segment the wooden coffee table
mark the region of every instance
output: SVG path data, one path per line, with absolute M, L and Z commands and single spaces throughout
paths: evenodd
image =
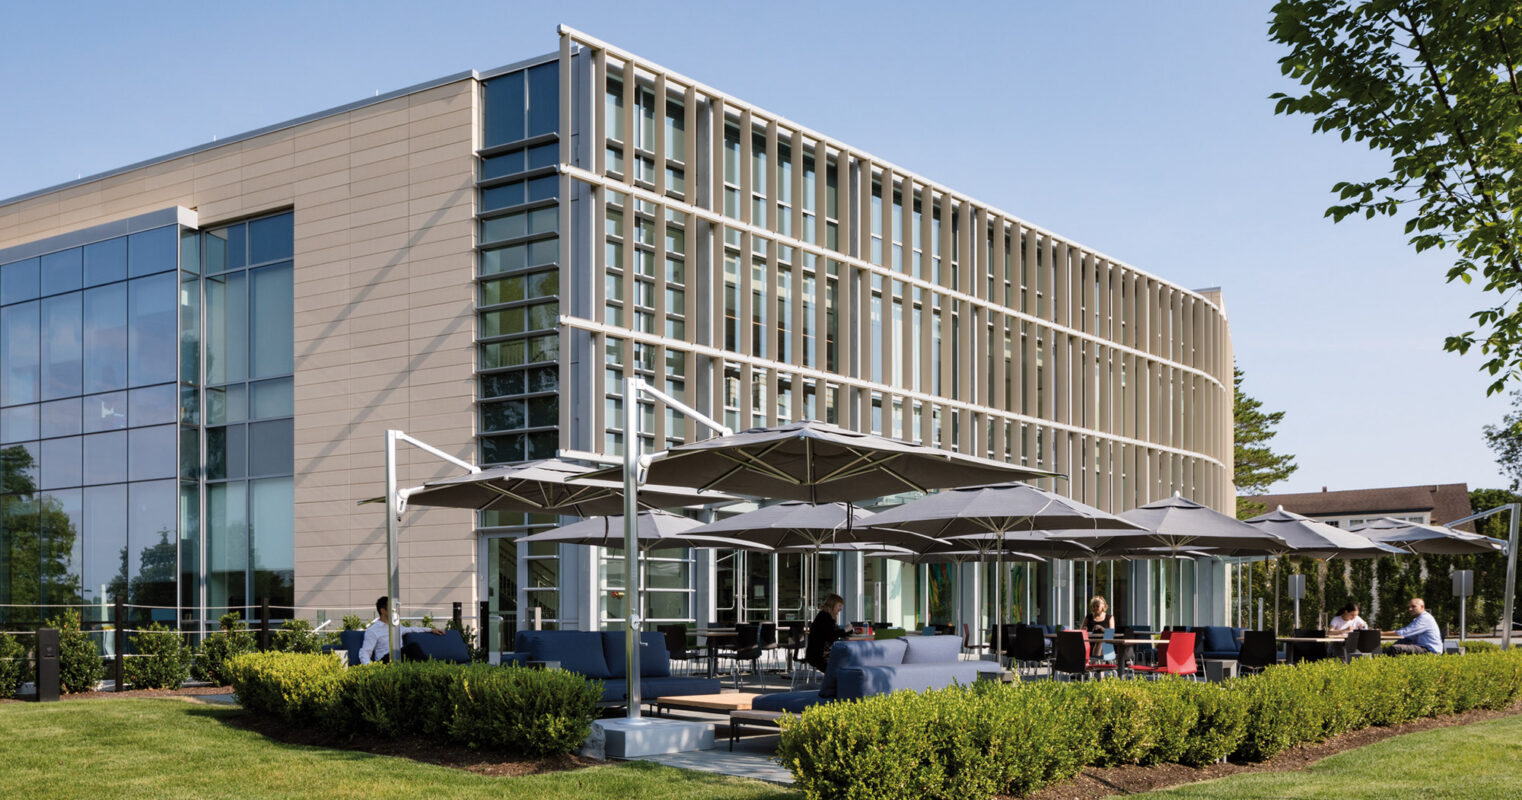
M 754 699 L 762 695 L 755 693 L 731 692 L 723 692 L 716 694 L 686 695 L 667 696 L 656 698 L 651 701 L 658 716 L 664 709 L 668 714 L 671 709 L 694 711 L 703 711 L 723 714 L 738 710 L 750 710 Z

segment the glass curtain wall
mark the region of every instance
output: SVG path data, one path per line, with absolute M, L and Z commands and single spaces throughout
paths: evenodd
M 131 603 L 135 620 L 177 621 L 181 531 L 176 498 L 183 395 L 195 375 L 180 375 L 181 230 L 170 225 L 0 265 L 0 513 L 0 603 L 42 608 L 0 608 L 0 621 L 16 625 L 34 625 L 56 610 L 47 606 L 86 604 L 85 621 L 105 621 L 114 599 Z

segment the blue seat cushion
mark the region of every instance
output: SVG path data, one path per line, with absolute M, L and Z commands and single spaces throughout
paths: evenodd
M 945 688 L 955 685 L 969 685 L 977 681 L 979 672 L 994 672 L 1000 669 L 994 662 L 963 661 L 954 663 L 924 663 L 908 665 L 872 665 L 851 667 L 841 670 L 837 690 L 839 699 L 853 699 L 905 690 L 920 691 Z
M 565 631 L 520 631 L 516 634 L 514 652 L 526 653 L 529 661 L 558 661 L 561 668 L 590 678 L 607 679 L 612 677 L 605 659 L 601 632 Z
M 643 702 L 666 696 L 712 694 L 719 694 L 722 690 L 722 682 L 718 679 L 678 677 L 661 677 L 645 678 L 641 677 L 640 692 Z M 627 680 L 622 678 L 603 679 L 603 691 L 601 701 L 607 703 L 626 701 L 628 697 Z
M 670 675 L 670 661 L 663 634 L 656 632 L 643 632 L 640 636 L 640 673 L 642 677 L 662 677 Z M 601 646 L 609 677 L 616 678 L 627 678 L 626 664 L 627 660 L 626 646 L 627 638 L 623 631 L 608 631 L 601 633 Z
M 935 635 L 930 636 L 904 637 L 906 648 L 902 663 L 907 664 L 932 663 L 954 663 L 958 661 L 962 643 L 959 637 Z
M 1234 659 L 1240 651 L 1240 645 L 1229 626 L 1208 626 L 1200 629 L 1203 633 L 1203 651 L 1206 657 Z M 1211 655 L 1216 654 L 1228 653 L 1231 655 Z
M 834 643 L 831 649 L 826 671 L 818 694 L 825 698 L 835 698 L 840 669 L 863 666 L 896 666 L 902 664 L 907 645 L 902 638 L 880 641 L 839 641 Z
M 344 630 L 339 633 L 340 648 L 346 650 L 349 665 L 357 667 L 360 663 L 360 651 L 363 645 L 365 631 L 361 630 Z
M 402 657 L 404 661 L 440 661 L 458 664 L 468 663 L 470 659 L 469 651 L 458 630 L 446 630 L 442 635 L 426 632 L 407 633 L 403 636 Z
M 756 698 L 752 702 L 753 710 L 780 711 L 798 713 L 813 705 L 828 701 L 816 691 L 793 692 L 766 694 Z

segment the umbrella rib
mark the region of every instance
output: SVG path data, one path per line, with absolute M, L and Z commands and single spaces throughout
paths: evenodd
M 746 469 L 765 474 L 784 482 L 795 485 L 802 484 L 798 479 L 776 468 L 762 459 L 772 448 L 767 451 L 757 454 L 741 451 L 740 458 L 725 452 L 715 452 L 719 457 L 737 464 L 735 468 L 725 473 L 720 479 L 727 477 L 739 469 Z

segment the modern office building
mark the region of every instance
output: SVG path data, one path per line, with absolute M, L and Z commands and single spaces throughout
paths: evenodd
M 632 373 L 737 429 L 808 417 L 1068 474 L 1051 488 L 1116 512 L 1176 491 L 1223 510 L 1233 507 L 1231 341 L 1219 291 L 1189 291 L 862 151 L 577 32 L 562 28 L 558 51 L 488 72 L 459 74 L 0 202 L 0 440 L 6 467 L 0 535 L 0 603 L 100 603 L 119 594 L 189 627 L 264 598 L 309 618 L 365 610 L 384 589 L 384 512 L 356 502 L 382 493 L 384 430 L 397 429 L 483 466 L 557 455 L 605 459 L 623 452 L 621 379 Z M 531 622 L 585 628 L 616 624 L 622 613 L 622 561 L 590 548 L 516 546 L 515 537 L 554 518 L 413 507 L 401 526 L 402 603 L 415 611 L 486 599 L 508 630 Z M 672 550 L 650 564 L 650 618 L 696 621 L 802 616 L 799 556 Z M 852 618 L 945 622 L 957 586 L 967 608 L 989 613 L 986 570 L 968 566 L 958 582 L 945 571 L 846 556 L 828 559 L 823 578 L 847 596 Z M 1160 564 L 1116 568 L 1048 564 L 1014 594 L 1017 614 L 1070 614 L 1086 581 L 1126 596 L 1136 615 L 1157 613 Z M 695 424 L 655 404 L 641 403 L 646 451 L 696 438 Z M 402 451 L 403 486 L 458 471 L 418 450 Z M 1200 574 L 1205 607 L 1227 607 L 1220 568 Z M 938 142 L 957 134 L 915 119 Z

